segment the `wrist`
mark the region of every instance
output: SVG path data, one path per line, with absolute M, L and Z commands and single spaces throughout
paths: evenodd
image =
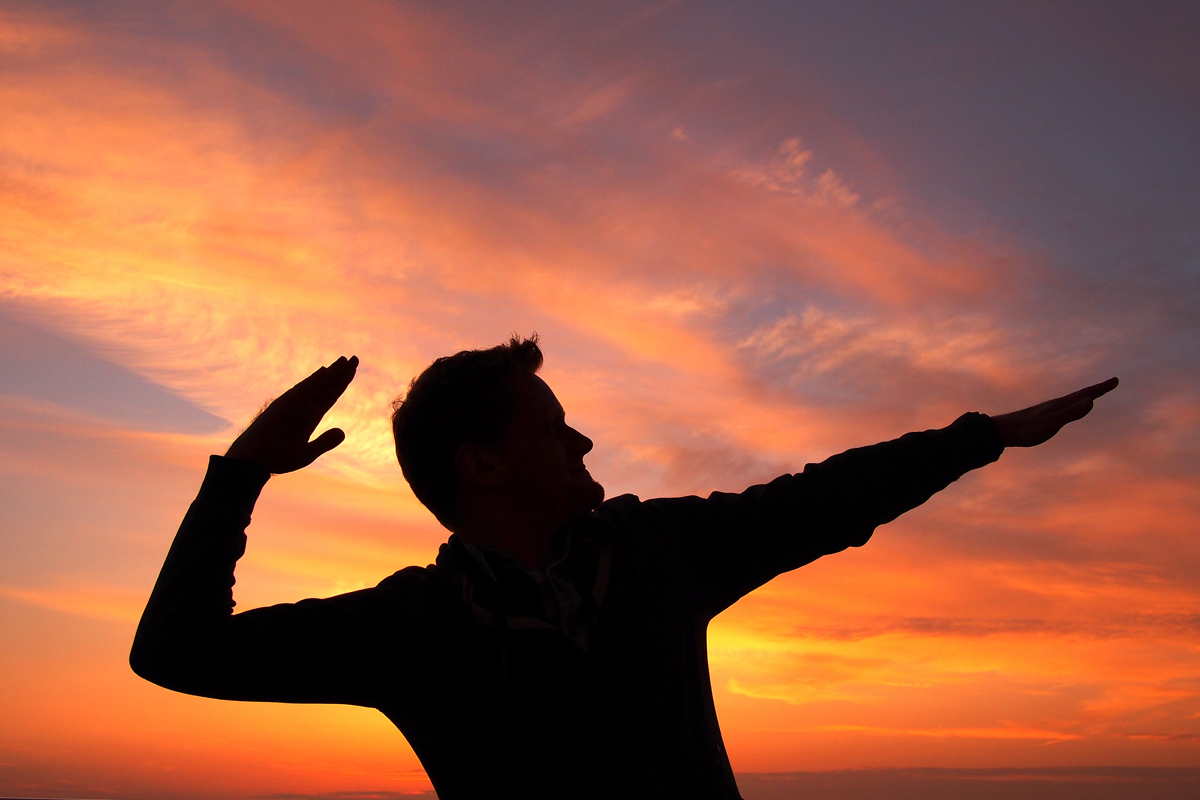
M 1001 415 L 997 416 L 989 416 L 998 436 L 1001 446 L 1006 448 L 1013 445 L 1013 441 L 1012 420 L 1007 418 L 1010 415 Z
M 241 445 L 236 441 L 228 448 L 223 457 L 227 459 L 244 462 L 254 465 L 269 472 L 274 472 L 263 457 L 252 448 Z

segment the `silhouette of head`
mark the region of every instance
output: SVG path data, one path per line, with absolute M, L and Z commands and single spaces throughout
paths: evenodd
M 603 490 L 583 467 L 583 455 L 592 449 L 592 441 L 565 424 L 563 409 L 546 383 L 535 375 L 544 360 L 535 335 L 527 340 L 514 336 L 508 343 L 487 349 L 464 351 L 437 360 L 412 381 L 406 394 L 395 402 L 392 420 L 398 459 L 405 477 L 418 499 L 449 529 L 457 527 L 459 494 L 464 478 L 462 452 L 486 451 L 488 463 L 496 466 L 495 486 L 520 502 L 543 508 L 548 516 L 566 520 L 595 508 L 603 499 Z

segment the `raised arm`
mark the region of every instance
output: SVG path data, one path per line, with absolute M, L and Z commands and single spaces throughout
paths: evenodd
M 245 530 L 258 495 L 271 474 L 299 470 L 344 440 L 344 432 L 334 428 L 309 441 L 319 422 L 353 379 L 358 360 L 341 358 L 328 367 L 322 367 L 270 404 L 235 441 L 224 458 L 214 456 L 199 494 L 182 522 L 138 627 L 129 662 L 136 673 L 148 680 L 178 691 L 218 698 L 302 702 L 340 702 L 370 705 L 379 653 L 368 652 L 384 637 L 372 636 L 372 630 L 388 612 L 387 590 L 373 589 L 321 600 L 309 600 L 232 614 L 233 568 L 245 549 Z

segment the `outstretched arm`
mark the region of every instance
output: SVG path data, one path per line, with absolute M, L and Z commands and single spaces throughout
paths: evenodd
M 715 493 L 704 499 L 697 497 L 651 500 L 637 506 L 649 525 L 666 531 L 679 548 L 676 560 L 687 565 L 703 603 L 713 615 L 771 578 L 825 555 L 865 543 L 877 527 L 920 505 L 967 472 L 997 460 L 1005 447 L 1030 447 L 1048 440 L 1067 424 L 1088 414 L 1094 400 L 1117 386 L 1116 378 L 1017 412 L 992 417 L 968 413 L 947 428 L 908 434 L 892 441 L 846 451 L 817 464 L 808 464 L 801 474 L 787 475 L 737 494 Z
M 384 637 L 372 636 L 370 629 L 386 612 L 385 591 L 373 589 L 325 599 L 261 608 L 233 615 L 233 568 L 245 549 L 245 532 L 257 495 L 272 473 L 285 473 L 304 467 L 345 439 L 343 432 L 335 428 L 309 441 L 319 422 L 352 380 L 358 360 L 341 358 L 328 367 L 322 367 L 271 403 L 232 444 L 225 458 L 213 456 L 202 488 L 181 524 L 141 620 L 129 660 L 140 676 L 171 689 L 205 696 L 235 699 L 370 704 L 377 655 L 363 651 Z

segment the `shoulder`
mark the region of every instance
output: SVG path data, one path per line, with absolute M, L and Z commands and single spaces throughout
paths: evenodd
M 643 503 L 638 496 L 631 493 L 627 493 L 604 501 L 596 510 L 595 514 L 602 517 L 612 516 L 630 510 L 635 509 Z
M 697 497 L 655 498 L 644 500 L 633 494 L 624 494 L 602 503 L 591 516 L 597 525 L 608 528 L 616 538 L 632 543 L 639 542 L 644 546 L 649 546 L 650 542 L 671 540 L 682 530 L 692 526 L 699 507 L 704 501 Z
M 647 517 L 648 506 L 635 494 L 624 494 L 602 502 L 591 515 L 592 520 L 596 523 L 609 526 L 621 530 L 643 527 L 651 522 Z
M 692 496 L 665 498 L 652 498 L 644 501 L 634 494 L 624 494 L 606 501 L 597 508 L 593 515 L 620 527 L 635 526 L 645 526 L 654 527 L 675 525 L 702 508 L 706 502 L 703 498 Z
M 412 566 L 403 568 L 384 579 L 378 584 L 377 588 L 388 589 L 426 585 L 432 580 L 437 580 L 436 572 L 437 568 L 434 564 L 426 567 Z
M 436 565 L 432 564 L 425 567 L 415 566 L 406 567 L 394 573 L 381 581 L 375 588 L 380 592 L 418 596 L 444 592 L 448 584 L 447 576 L 445 570 Z

